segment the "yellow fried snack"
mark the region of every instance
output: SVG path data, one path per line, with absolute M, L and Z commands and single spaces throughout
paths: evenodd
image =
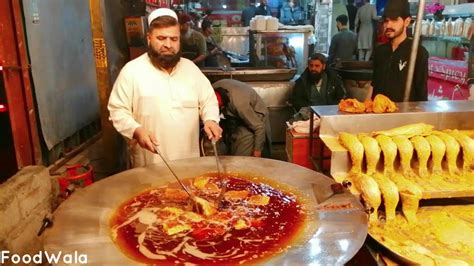
M 387 97 L 381 94 L 379 94 L 375 96 L 373 103 L 373 112 L 376 113 L 389 113 L 394 112 L 398 110 L 398 108 L 394 102 L 392 101 Z

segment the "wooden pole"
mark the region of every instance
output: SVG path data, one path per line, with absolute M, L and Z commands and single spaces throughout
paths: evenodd
M 100 109 L 102 136 L 102 154 L 103 164 L 100 165 L 106 173 L 110 174 L 115 173 L 119 168 L 120 156 L 116 155 L 120 153 L 119 137 L 118 134 L 109 120 L 109 113 L 107 109 L 108 100 L 110 95 L 111 89 L 109 82 L 109 78 L 107 54 L 106 44 L 103 27 L 101 3 L 104 0 L 89 0 L 89 6 L 90 12 L 93 47 L 96 69 L 97 86 L 100 104 Z

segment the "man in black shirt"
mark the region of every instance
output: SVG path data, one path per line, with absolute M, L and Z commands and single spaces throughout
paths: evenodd
M 355 6 L 354 5 L 354 0 L 348 0 L 347 3 L 346 8 L 348 13 L 349 23 L 349 29 L 353 32 L 354 32 L 355 26 L 355 19 L 357 12 L 358 8 Z
M 348 29 L 347 24 L 348 20 L 348 16 L 344 15 L 339 15 L 336 19 L 336 25 L 339 31 L 337 34 L 332 37 L 329 50 L 328 64 L 334 63 L 338 60 L 344 61 L 353 60 L 356 54 L 357 50 L 357 35 Z
M 411 16 L 409 10 L 409 5 L 407 0 L 388 0 L 383 16 L 384 22 L 384 34 L 391 41 L 376 48 L 374 56 L 374 67 L 372 84 L 374 96 L 380 93 L 385 95 L 395 102 L 399 102 L 403 101 L 405 90 L 405 85 L 408 73 L 408 65 L 410 57 L 412 44 L 412 40 L 407 38 L 407 29 L 411 21 Z M 428 52 L 421 44 L 418 48 L 412 87 L 409 101 L 427 101 L 427 95 L 428 59 Z
M 267 0 L 260 0 L 260 4 L 257 8 L 255 15 L 271 16 L 271 11 L 269 6 L 268 5 Z
M 249 2 L 249 6 L 242 11 L 241 18 L 242 26 L 247 27 L 250 25 L 250 21 L 256 14 L 257 8 L 255 5 L 255 0 L 250 0 Z

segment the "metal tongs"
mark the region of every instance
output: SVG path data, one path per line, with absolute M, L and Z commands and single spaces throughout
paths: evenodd
M 227 189 L 227 178 L 223 178 L 221 175 L 221 165 L 217 151 L 217 145 L 216 147 L 217 140 L 213 139 L 211 140 L 214 152 L 214 156 L 215 156 L 217 170 L 218 174 L 218 178 L 220 179 L 221 186 L 221 190 L 217 200 L 218 208 L 221 209 L 222 209 L 224 204 L 223 203 L 224 195 Z
M 184 184 L 176 174 L 170 166 L 167 161 L 161 153 L 157 145 L 154 145 L 155 153 L 159 155 L 162 160 L 165 164 L 168 169 L 172 174 L 186 193 L 187 193 L 190 199 L 193 203 L 194 210 L 198 213 L 203 213 L 202 207 L 201 206 L 196 199 L 196 197 Z

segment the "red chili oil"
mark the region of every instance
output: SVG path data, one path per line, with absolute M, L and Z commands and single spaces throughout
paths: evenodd
M 201 240 L 193 239 L 191 233 L 187 234 L 189 244 L 196 248 L 201 252 L 216 255 L 211 258 L 201 258 L 182 251 L 184 245 L 170 256 L 163 260 L 146 258 L 138 249 L 139 244 L 137 238 L 140 233 L 137 227 L 138 221 L 133 222 L 118 229 L 115 241 L 122 252 L 132 259 L 140 263 L 166 265 L 182 265 L 188 263 L 203 265 L 226 265 L 251 264 L 259 262 L 286 250 L 292 243 L 304 223 L 306 216 L 298 199 L 293 194 L 283 192 L 261 182 L 253 182 L 248 180 L 259 180 L 254 177 L 238 175 L 239 177 L 228 175 L 227 191 L 236 190 L 247 190 L 252 195 L 267 195 L 270 199 L 268 205 L 247 207 L 249 213 L 243 215 L 252 221 L 249 228 L 238 230 L 232 227 L 227 228 L 225 235 L 220 235 L 215 238 Z M 163 193 L 164 187 L 143 192 L 122 204 L 114 214 L 111 220 L 111 227 L 124 223 L 139 209 L 150 207 L 162 208 L 168 206 L 159 199 Z M 177 248 L 182 242 L 184 237 L 170 236 L 158 229 L 142 242 L 154 254 L 154 250 L 171 251 Z M 232 209 L 228 211 L 235 216 L 235 211 Z M 211 173 L 207 176 L 216 176 Z M 185 209 L 185 203 L 181 208 Z M 155 227 L 160 228 L 160 224 Z

